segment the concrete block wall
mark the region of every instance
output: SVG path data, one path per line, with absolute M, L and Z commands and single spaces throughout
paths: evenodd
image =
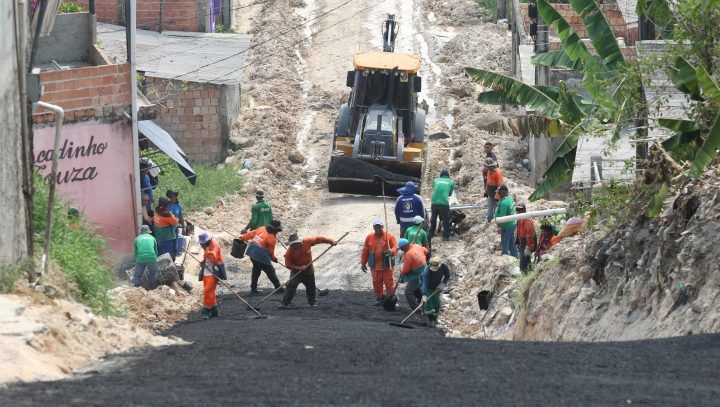
M 622 14 L 616 3 L 605 3 L 601 5 L 602 11 L 612 28 L 616 37 L 623 37 L 627 45 L 634 45 L 638 38 L 638 32 L 637 27 L 630 28 L 628 27 Z M 572 27 L 577 34 L 582 38 L 587 38 L 587 31 L 583 24 L 580 16 L 575 12 L 570 4 L 551 4 L 558 12 Z M 528 3 L 520 4 L 521 12 L 527 33 L 528 32 L 531 21 L 528 12 Z M 558 36 L 554 26 L 550 26 L 550 36 Z
M 160 27 L 162 31 L 177 31 L 200 32 L 205 31 L 205 21 L 207 13 L 204 0 L 137 0 L 137 28 L 155 31 Z M 99 22 L 114 24 L 124 24 L 123 8 L 124 0 L 95 0 L 96 15 Z M 89 0 L 77 0 L 85 9 L 89 11 Z M 162 15 L 160 8 L 162 2 Z
M 57 105 L 65 109 L 65 121 L 69 122 L 92 118 L 103 118 L 114 119 L 122 116 L 123 112 L 129 111 L 131 102 L 129 64 L 122 63 L 79 68 L 61 71 L 46 71 L 39 74 L 44 93 L 41 100 Z M 33 120 L 35 124 L 55 122 L 54 113 L 38 108 L 33 115 Z
M 183 91 L 183 82 L 151 77 L 145 77 L 145 89 L 149 100 L 157 105 L 157 115 L 156 120 L 160 126 L 170 134 L 193 162 L 214 163 L 219 163 L 223 161 L 227 152 L 227 141 L 221 132 L 221 118 L 219 106 L 221 101 L 221 86 L 212 84 L 188 82 Z

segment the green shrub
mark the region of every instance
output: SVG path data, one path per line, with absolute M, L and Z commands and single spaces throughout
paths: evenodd
M 179 200 L 186 212 L 201 210 L 205 207 L 215 205 L 217 198 L 238 192 L 244 183 L 237 173 L 239 165 L 227 165 L 220 169 L 213 165 L 207 165 L 197 164 L 193 165 L 197 178 L 196 186 L 192 186 L 178 167 L 170 158 L 163 154 L 157 154 L 150 157 L 156 166 L 160 166 L 162 171 L 159 176 L 158 185 L 154 193 L 155 203 L 160 196 L 164 196 L 167 190 L 171 189 L 179 192 Z
M 111 268 L 105 261 L 107 248 L 104 239 L 84 225 L 81 218 L 73 222 L 67 217 L 68 206 L 56 196 L 54 203 L 50 253 L 50 260 L 59 266 L 64 272 L 69 280 L 78 288 L 80 296 L 79 300 L 101 314 L 109 314 L 115 310 L 106 291 L 114 287 L 115 283 Z M 36 252 L 41 253 L 44 247 L 49 189 L 40 176 L 36 175 L 34 181 L 35 190 L 33 196 L 34 213 L 33 218 L 34 241 L 36 246 Z
M 20 264 L 8 265 L 0 268 L 0 293 L 8 293 L 12 291 L 15 286 L 15 283 L 26 273 L 31 269 L 32 263 L 32 259 L 27 259 L 26 261 Z
M 215 32 L 218 33 L 236 33 L 236 30 L 231 26 L 226 26 L 222 24 L 218 23 L 215 27 Z
M 72 2 L 65 2 L 60 5 L 59 12 L 61 14 L 68 13 L 72 13 L 85 12 L 84 8 L 80 5 L 76 3 Z

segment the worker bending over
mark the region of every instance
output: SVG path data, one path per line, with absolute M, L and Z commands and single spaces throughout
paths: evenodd
M 424 304 L 423 312 L 428 318 L 430 327 L 436 326 L 441 307 L 441 293 L 445 290 L 450 278 L 449 269 L 447 265 L 443 263 L 439 257 L 433 257 L 430 261 L 427 268 L 421 273 L 420 280 L 421 284 L 422 300 Z
M 246 253 L 251 260 L 253 266 L 251 276 L 251 293 L 256 294 L 260 293 L 257 287 L 261 271 L 265 273 L 276 289 L 279 288 L 278 292 L 284 292 L 271 262 L 277 262 L 277 258 L 274 253 L 277 240 L 276 236 L 282 229 L 279 221 L 272 221 L 269 225 L 260 227 L 242 235 L 242 240 L 249 242 Z
M 409 240 L 402 238 L 398 243 L 398 248 L 404 252 L 404 258 L 401 269 L 401 282 L 407 283 L 404 293 L 409 306 L 413 309 L 417 307 L 419 303 L 421 295 L 420 290 L 420 276 L 427 266 L 426 257 L 428 249 L 417 244 L 412 244 Z
M 315 283 L 313 258 L 311 250 L 312 247 L 319 244 L 328 244 L 333 246 L 337 244 L 335 240 L 327 237 L 320 236 L 301 238 L 295 233 L 289 237 L 288 248 L 285 254 L 285 264 L 291 271 L 285 294 L 281 302 L 280 308 L 286 308 L 290 307 L 298 286 L 301 283 L 305 286 L 307 299 L 310 306 L 315 308 L 316 288 Z

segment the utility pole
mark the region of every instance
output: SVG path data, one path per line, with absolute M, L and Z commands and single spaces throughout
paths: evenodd
M 136 0 L 129 0 L 129 18 L 126 26 L 128 31 L 128 55 L 127 59 L 130 64 L 131 102 L 131 114 L 133 141 L 133 168 L 132 187 L 134 190 L 131 194 L 134 198 L 136 234 L 138 228 L 142 223 L 141 193 L 140 180 L 139 157 L 139 140 L 137 119 L 138 115 L 137 90 L 136 40 Z

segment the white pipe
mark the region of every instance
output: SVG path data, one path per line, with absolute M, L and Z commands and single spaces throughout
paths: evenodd
M 595 179 L 594 181 L 597 182 L 602 182 L 597 162 L 593 162 L 593 171 Z
M 54 112 L 56 122 L 51 171 L 50 175 L 49 190 L 47 214 L 45 236 L 44 251 L 42 258 L 42 273 L 46 274 L 49 263 L 50 253 L 50 245 L 52 226 L 52 220 L 54 200 L 55 188 L 57 180 L 57 170 L 59 150 L 60 138 L 62 128 L 64 120 L 64 110 L 59 106 L 39 101 L 38 106 Z
M 130 62 L 131 96 L 131 113 L 133 140 L 133 163 L 134 185 L 131 187 L 138 192 L 134 194 L 135 217 L 134 221 L 135 229 L 135 233 L 137 233 L 137 229 L 142 223 L 142 215 L 140 185 L 139 141 L 137 115 L 138 115 L 137 88 L 137 67 L 136 62 L 137 58 L 136 49 L 136 0 L 129 0 L 130 11 L 129 15 L 130 19 L 128 26 L 129 32 L 129 53 L 128 58 Z
M 495 219 L 496 223 L 499 224 L 522 219 L 538 217 L 554 215 L 555 214 L 563 214 L 567 213 L 567 208 L 556 208 L 554 209 L 550 209 L 538 211 L 529 212 L 518 214 L 500 217 Z

